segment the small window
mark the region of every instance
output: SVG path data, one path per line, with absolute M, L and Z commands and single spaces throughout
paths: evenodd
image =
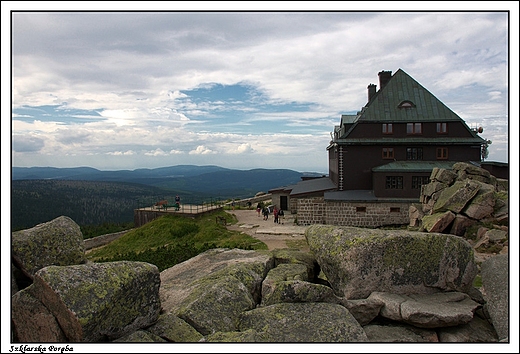
M 386 183 L 385 188 L 388 189 L 403 189 L 403 177 L 401 176 L 387 176 L 386 179 Z
M 382 130 L 383 134 L 393 134 L 393 128 L 392 123 L 383 123 L 382 126 Z
M 404 101 L 402 101 L 398 106 L 399 109 L 410 109 L 415 107 L 415 104 L 413 102 L 406 100 Z
M 447 134 L 447 123 L 437 123 L 437 133 L 440 134 Z
M 423 149 L 421 148 L 407 148 L 407 160 L 422 160 L 423 158 Z
M 392 148 L 383 148 L 382 151 L 382 158 L 385 159 L 394 159 L 394 149 Z
M 430 182 L 428 176 L 412 176 L 412 189 L 420 189 L 422 185 L 428 184 Z
M 366 212 L 366 207 L 356 207 L 356 212 Z
M 390 207 L 390 213 L 398 213 L 400 212 L 400 208 L 398 207 Z
M 436 155 L 438 160 L 444 160 L 448 159 L 448 148 L 444 147 L 442 148 L 437 148 L 437 153 Z
M 422 123 L 407 123 L 407 134 L 422 134 Z

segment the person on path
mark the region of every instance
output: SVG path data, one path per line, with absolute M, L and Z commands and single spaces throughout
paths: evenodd
M 274 222 L 275 223 L 279 223 L 278 216 L 278 208 L 277 210 L 276 205 L 273 210 Z
M 279 221 L 279 224 L 281 219 L 281 223 L 283 226 L 284 222 L 284 213 L 283 209 L 280 209 L 278 213 L 278 217 Z
M 257 209 L 256 210 L 258 214 L 258 217 L 260 217 L 260 214 L 262 210 L 262 206 L 259 202 L 257 205 Z
M 233 198 L 232 205 L 232 210 L 235 210 L 235 201 Z
M 267 207 L 264 207 L 263 210 L 263 220 L 268 220 L 269 210 Z

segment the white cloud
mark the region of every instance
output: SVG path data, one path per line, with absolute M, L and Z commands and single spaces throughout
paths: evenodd
M 148 151 L 144 153 L 144 155 L 149 156 L 165 156 L 168 154 L 162 150 L 163 149 L 158 148 L 152 151 Z
M 223 163 L 265 164 L 257 167 L 288 167 L 313 163 L 304 170 L 322 169 L 328 164 L 324 152 L 329 140 L 329 134 L 339 122 L 341 114 L 358 111 L 367 101 L 366 87 L 370 83 L 378 83 L 377 73 L 382 70 L 396 71 L 400 67 L 445 103 L 470 124 L 478 124 L 493 116 L 493 125 L 508 127 L 508 67 L 507 16 L 494 12 L 468 12 L 436 12 L 397 12 L 249 13 L 37 13 L 18 13 L 13 16 L 13 61 L 12 108 L 57 105 L 57 110 L 62 108 L 82 110 L 71 123 L 50 119 L 29 121 L 25 114 L 13 114 L 12 134 L 33 138 L 33 148 L 44 143 L 30 154 L 17 153 L 16 163 L 27 166 L 38 162 L 33 153 L 70 155 L 111 156 L 127 151 L 135 152 L 124 161 L 129 166 L 169 163 L 158 158 L 176 156 L 175 162 L 200 164 L 220 158 Z M 238 84 L 251 85 L 251 93 L 258 96 L 248 102 L 241 98 L 231 101 L 217 96 L 206 99 L 185 95 L 188 89 Z M 257 157 L 283 150 L 284 158 L 239 160 L 240 155 Z M 265 102 L 281 107 L 296 103 L 306 105 L 306 109 L 269 110 Z M 69 160 L 56 158 L 55 163 L 64 163 Z M 87 111 L 98 112 L 100 116 L 88 115 Z M 31 149 L 19 145 L 16 149 Z M 213 160 L 204 160 L 210 154 Z
M 204 155 L 217 153 L 202 145 L 200 145 L 196 147 L 196 149 L 190 151 L 189 154 L 192 155 Z
M 108 155 L 119 156 L 131 156 L 136 154 L 135 152 L 131 150 L 126 150 L 128 151 L 119 151 L 107 152 Z

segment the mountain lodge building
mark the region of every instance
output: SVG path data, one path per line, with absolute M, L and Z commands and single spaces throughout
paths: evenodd
M 302 225 L 321 224 L 373 227 L 397 224 L 409 224 L 409 208 L 412 203 L 418 203 L 422 185 L 428 183 L 433 167 L 450 169 L 457 162 L 468 162 L 480 166 L 483 154 L 487 148 L 486 141 L 478 135 L 483 129 L 472 129 L 455 113 L 400 68 L 393 76 L 391 71 L 379 71 L 379 91 L 375 84 L 368 85 L 368 102 L 356 115 L 342 115 L 339 126 L 335 126 L 328 147 L 329 175 L 316 179 L 304 180 L 295 185 L 269 190 L 273 197 L 273 204 L 284 207 L 297 215 L 297 222 Z

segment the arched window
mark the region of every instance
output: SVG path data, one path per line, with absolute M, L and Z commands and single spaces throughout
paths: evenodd
M 413 102 L 406 100 L 404 101 L 402 101 L 398 106 L 399 109 L 408 109 L 415 108 L 415 104 Z

